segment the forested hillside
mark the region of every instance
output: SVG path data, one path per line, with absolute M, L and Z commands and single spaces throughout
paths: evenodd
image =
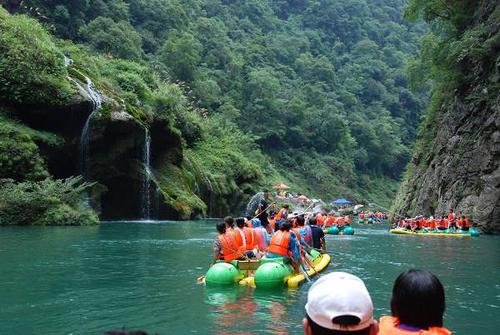
M 50 106 L 67 104 L 75 89 L 65 77 L 91 77 L 96 87 L 114 102 L 103 106 L 104 111 L 122 110 L 151 132 L 153 178 L 163 202 L 184 218 L 193 212 L 220 215 L 228 211 L 236 212 L 252 193 L 278 180 L 288 182 L 297 190 L 326 198 L 339 195 L 388 204 L 395 193 L 400 176 L 410 157 L 410 151 L 427 97 L 427 85 L 411 92 L 405 73 L 406 60 L 418 52 L 418 39 L 424 32 L 424 26 L 407 22 L 402 18 L 403 0 L 295 1 L 270 1 L 256 0 L 216 1 L 123 0 L 27 1 L 5 0 L 1 4 L 11 13 L 28 15 L 41 22 L 54 38 L 41 31 L 29 31 L 30 23 L 19 24 L 26 32 L 51 41 L 52 49 L 35 44 L 27 45 L 17 27 L 9 33 L 2 28 L 0 51 L 4 68 L 14 67 L 0 92 L 6 118 L 18 128 L 24 123 L 38 131 L 52 130 L 21 117 L 23 110 L 39 105 Z M 57 169 L 61 161 L 47 154 L 47 148 L 32 130 L 29 137 L 35 145 L 28 165 L 40 160 L 36 168 L 41 174 L 28 171 L 20 175 L 2 174 L 17 181 L 34 180 L 50 175 L 60 178 L 79 173 L 77 168 Z M 94 144 L 105 154 L 104 145 L 112 140 L 95 131 Z M 105 182 L 100 194 L 109 194 L 125 180 Z M 27 18 L 3 16 L 1 25 L 16 25 Z M 97 162 L 93 179 L 99 182 L 109 177 Z M 38 47 L 48 52 L 49 64 L 31 54 Z M 47 74 L 32 82 L 21 80 L 28 71 Z M 66 137 L 65 150 L 76 149 L 78 138 Z M 67 68 L 63 66 L 63 54 L 74 60 Z M 168 136 L 163 136 L 156 130 L 166 125 Z M 16 63 L 25 56 L 33 57 L 28 61 Z

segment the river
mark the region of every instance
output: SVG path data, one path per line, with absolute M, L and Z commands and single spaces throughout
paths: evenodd
M 104 223 L 97 227 L 1 227 L 0 235 L 0 334 L 100 334 L 112 329 L 144 330 L 152 334 L 302 334 L 301 323 L 309 283 L 295 291 L 281 290 L 271 292 L 240 287 L 221 289 L 209 289 L 196 283 L 196 278 L 205 272 L 212 256 L 211 244 L 215 235 L 214 220 L 192 222 Z M 327 242 L 333 261 L 326 271 L 347 271 L 359 276 L 365 281 L 374 302 L 376 317 L 389 313 L 389 301 L 393 282 L 400 272 L 409 268 L 425 268 L 434 272 L 444 284 L 447 300 L 445 325 L 458 335 L 475 334 L 494 334 L 500 327 L 500 236 L 481 236 L 477 238 L 438 238 L 390 235 L 384 226 L 356 226 L 355 236 L 328 236 Z

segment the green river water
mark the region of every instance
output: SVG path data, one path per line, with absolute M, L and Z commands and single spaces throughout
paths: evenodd
M 105 223 L 97 227 L 4 227 L 0 229 L 0 334 L 102 334 L 107 330 L 125 327 L 130 330 L 141 329 L 153 334 L 302 334 L 301 324 L 309 282 L 296 291 L 280 290 L 271 292 L 241 287 L 210 289 L 196 283 L 196 278 L 205 272 L 212 256 L 211 244 L 215 235 L 214 220 L 197 222 Z M 498 334 L 500 327 L 500 237 L 456 238 L 401 236 L 389 234 L 383 226 L 355 226 L 355 236 L 327 236 L 327 243 L 333 262 L 325 271 L 347 271 L 359 276 L 365 281 L 374 302 L 376 317 L 389 313 L 389 301 L 393 282 L 400 272 L 411 267 L 429 269 L 439 276 L 445 287 L 447 300 L 445 325 L 458 335 Z

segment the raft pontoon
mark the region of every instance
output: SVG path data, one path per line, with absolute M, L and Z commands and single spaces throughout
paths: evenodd
M 297 288 L 306 278 L 303 273 L 295 274 L 293 268 L 288 259 L 280 257 L 276 258 L 264 258 L 259 261 L 233 261 L 229 263 L 223 262 L 218 262 L 211 267 L 206 274 L 205 282 L 208 286 L 225 285 L 233 285 L 237 283 L 259 288 L 275 288 L 282 287 Z M 308 276 L 313 276 L 317 273 L 325 269 L 332 259 L 327 253 L 322 254 L 313 249 L 310 254 L 312 266 L 306 271 Z

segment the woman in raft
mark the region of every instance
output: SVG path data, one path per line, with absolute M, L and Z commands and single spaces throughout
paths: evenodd
M 392 316 L 385 316 L 380 319 L 378 335 L 451 335 L 450 331 L 443 327 L 443 316 L 445 309 L 445 295 L 443 286 L 437 277 L 429 271 L 412 269 L 404 272 L 399 275 L 394 284 L 391 302 L 391 308 Z

